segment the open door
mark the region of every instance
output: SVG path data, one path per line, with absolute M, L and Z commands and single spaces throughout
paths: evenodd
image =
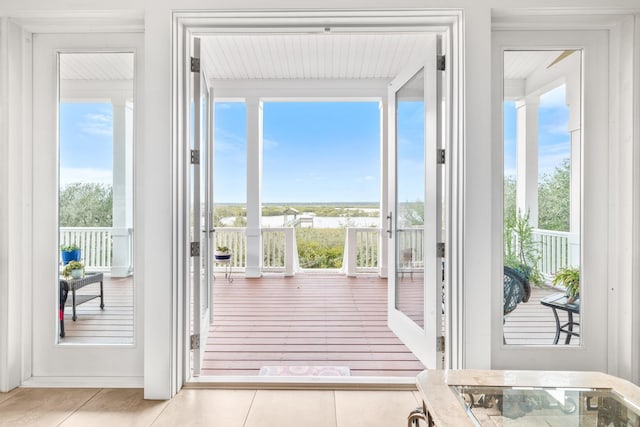
M 192 97 L 190 111 L 192 115 L 190 123 L 191 128 L 190 151 L 188 158 L 190 165 L 189 181 L 190 211 L 191 272 L 192 310 L 191 348 L 193 352 L 192 367 L 194 377 L 200 374 L 202 357 L 208 331 L 210 314 L 210 296 L 212 272 L 211 245 L 212 236 L 209 231 L 212 230 L 211 216 L 212 192 L 211 147 L 212 143 L 210 98 L 205 78 L 199 67 L 200 49 L 200 38 L 195 38 L 193 44 L 193 54 L 191 64 L 192 86 Z
M 441 106 L 438 79 L 438 38 L 433 34 L 424 48 L 424 56 L 411 63 L 390 83 L 388 95 L 389 163 L 389 235 L 390 243 L 389 247 L 388 316 L 389 326 L 394 332 L 421 361 L 429 369 L 442 368 L 444 347 L 443 328 L 443 264 L 444 248 L 442 228 L 442 162 L 440 116 Z

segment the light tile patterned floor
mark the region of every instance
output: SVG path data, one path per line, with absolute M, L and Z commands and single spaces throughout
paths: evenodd
M 135 426 L 172 426 L 276 427 L 303 426 L 314 427 L 405 426 L 408 413 L 418 405 L 417 393 L 409 391 L 257 390 L 221 390 L 185 389 L 170 401 L 144 401 L 142 389 L 18 389 L 7 393 L 0 393 L 0 426 L 90 426 L 94 427 Z

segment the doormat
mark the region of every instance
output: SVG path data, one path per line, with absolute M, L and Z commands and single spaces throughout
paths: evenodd
M 345 366 L 264 366 L 260 368 L 259 376 L 350 376 L 350 368 Z

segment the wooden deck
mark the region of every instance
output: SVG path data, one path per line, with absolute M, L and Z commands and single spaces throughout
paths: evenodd
M 92 344 L 132 344 L 134 339 L 133 312 L 133 277 L 113 279 L 105 272 L 104 283 L 104 310 L 99 309 L 101 299 L 97 298 L 77 306 L 77 321 L 72 321 L 72 306 L 65 307 L 65 328 L 66 336 L 60 339 L 61 344 L 75 343 Z M 94 283 L 78 290 L 77 295 L 99 295 L 99 283 Z M 72 300 L 70 292 L 67 301 Z
M 291 278 L 269 277 L 258 279 L 235 278 L 233 284 L 218 278 L 214 288 L 214 321 L 209 333 L 203 365 L 202 375 L 257 375 L 261 367 L 270 365 L 287 366 L 348 366 L 352 376 L 414 376 L 425 368 L 387 327 L 387 282 L 375 276 L 353 278 L 337 275 L 302 274 Z
M 553 316 L 552 309 L 544 306 L 540 304 L 540 299 L 548 295 L 559 292 L 557 289 L 533 287 L 531 296 L 528 302 L 519 304 L 517 308 L 513 312 L 506 316 L 504 327 L 504 337 L 507 344 L 524 345 L 552 345 L 556 329 L 555 321 Z M 563 323 L 567 322 L 567 313 L 559 311 L 560 322 Z M 580 337 L 572 337 L 570 345 L 580 345 Z M 557 345 L 564 345 L 565 334 L 561 334 L 559 344 Z M 579 316 L 574 315 L 574 321 L 579 321 Z
M 339 275 L 319 274 L 303 274 L 290 278 L 269 276 L 258 279 L 246 279 L 238 274 L 230 284 L 218 275 L 218 280 L 214 282 L 214 322 L 210 329 L 204 356 L 203 375 L 257 375 L 262 366 L 277 365 L 291 366 L 306 365 L 349 366 L 352 376 L 413 376 L 423 369 L 422 365 L 395 336 L 387 327 L 387 282 L 374 276 L 351 278 Z M 112 279 L 105 274 L 105 309 L 100 311 L 98 298 L 77 306 L 78 320 L 72 322 L 70 306 L 65 311 L 66 338 L 59 339 L 61 343 L 130 344 L 134 342 L 133 325 L 133 279 Z M 531 299 L 506 317 L 504 333 L 507 344 L 538 345 L 551 345 L 555 334 L 555 323 L 551 310 L 538 302 L 544 296 L 558 291 L 551 289 L 533 288 Z M 78 293 L 94 294 L 98 292 L 98 284 L 90 284 Z M 570 345 L 579 345 L 579 338 L 574 337 Z

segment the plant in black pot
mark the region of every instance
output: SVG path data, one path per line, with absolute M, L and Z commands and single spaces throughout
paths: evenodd
M 71 261 L 67 264 L 66 264 L 62 272 L 62 275 L 67 278 L 72 278 L 76 279 L 84 276 L 84 268 L 85 268 L 84 264 L 78 261 Z
M 554 286 L 561 285 L 565 287 L 567 299 L 567 303 L 573 303 L 579 297 L 580 289 L 580 269 L 573 267 L 569 267 L 558 270 L 555 275 L 552 282 Z
M 81 251 L 80 247 L 75 244 L 69 244 L 67 245 L 62 245 L 60 249 L 61 249 L 61 254 L 63 265 L 67 265 L 70 261 L 81 261 Z

